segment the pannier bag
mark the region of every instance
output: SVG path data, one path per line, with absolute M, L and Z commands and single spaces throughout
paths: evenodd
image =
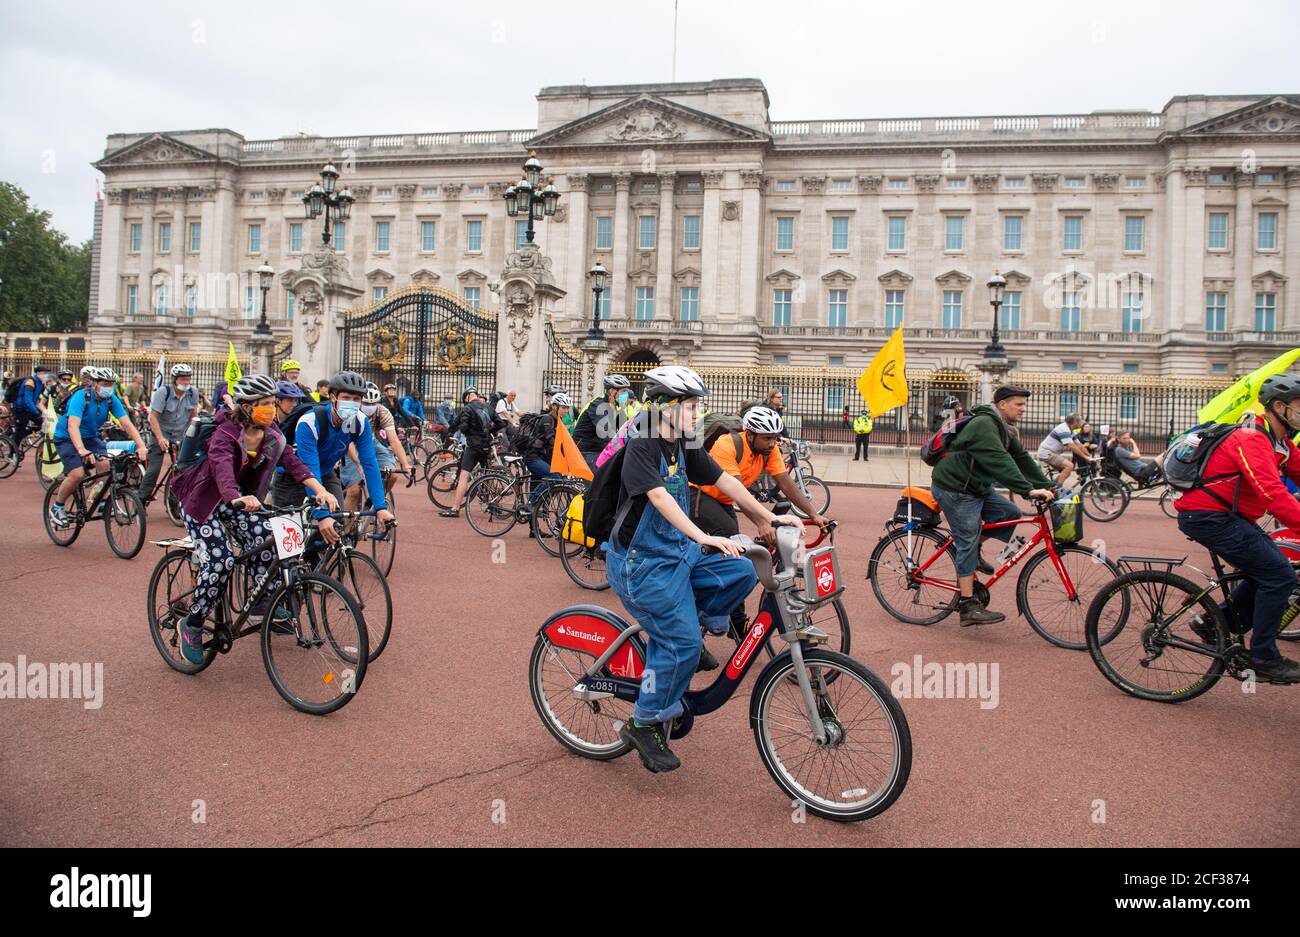
M 1083 518 L 1079 497 L 1076 493 L 1054 501 L 1051 507 L 1051 520 L 1054 540 L 1058 543 L 1074 544 L 1083 540 Z
M 563 537 L 566 541 L 590 548 L 595 547 L 595 541 L 585 536 L 583 525 L 584 494 L 575 495 L 566 511 L 566 518 L 563 531 Z
M 942 514 L 938 503 L 927 489 L 915 486 L 910 486 L 903 489 L 895 510 L 894 520 L 906 523 L 909 519 L 909 505 L 911 510 L 910 521 L 921 527 L 933 527 L 942 523 Z

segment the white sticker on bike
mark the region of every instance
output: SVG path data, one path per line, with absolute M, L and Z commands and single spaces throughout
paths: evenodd
M 278 557 L 283 560 L 297 556 L 303 553 L 305 546 L 305 538 L 303 529 L 297 521 L 287 516 L 271 517 L 269 521 L 275 542 Z

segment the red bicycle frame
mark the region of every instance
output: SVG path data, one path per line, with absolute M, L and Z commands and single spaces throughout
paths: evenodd
M 1068 599 L 1074 601 L 1077 597 L 1077 592 L 1056 550 L 1050 524 L 1044 512 L 1040 511 L 1032 517 L 1022 517 L 1012 520 L 982 524 L 981 533 L 1028 523 L 1036 525 L 1037 529 L 1032 539 L 997 569 L 992 576 L 982 583 L 986 588 L 990 588 L 1024 557 L 1034 550 L 1041 543 L 1045 543 L 1053 566 L 1064 585 Z M 927 561 L 916 569 L 913 574 L 914 581 L 954 593 L 960 590 L 958 584 L 932 579 L 924 575 L 927 569 L 954 545 L 954 538 L 950 535 Z

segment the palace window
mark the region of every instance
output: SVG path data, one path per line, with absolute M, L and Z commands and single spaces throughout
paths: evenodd
M 482 246 L 482 220 L 470 220 L 466 222 L 466 250 L 470 253 L 476 253 L 481 252 Z
M 679 318 L 683 321 L 698 321 L 699 315 L 699 289 L 695 287 L 681 287 L 679 291 Z
M 596 221 L 595 234 L 595 249 L 600 250 L 611 250 L 613 246 L 613 218 L 606 216 L 597 216 Z
M 958 215 L 945 216 L 945 233 L 944 250 L 950 252 L 958 252 L 964 250 L 964 227 L 965 217 Z
M 792 289 L 775 289 L 773 296 L 773 315 L 772 322 L 773 326 L 786 327 L 791 326 L 792 310 Z
M 1227 291 L 1211 291 L 1206 293 L 1205 322 L 1205 328 L 1207 332 L 1215 332 L 1219 333 L 1226 332 Z
M 1145 219 L 1141 216 L 1129 216 L 1124 217 L 1124 252 L 1139 253 L 1144 250 Z
M 1004 251 L 1023 251 L 1023 217 L 1016 215 L 1004 216 Z
M 1255 302 L 1255 330 L 1261 332 L 1275 332 L 1276 322 L 1277 294 L 1273 292 L 1257 292 Z
M 654 250 L 656 246 L 657 228 L 657 217 L 650 215 L 638 217 L 638 250 Z
M 1144 298 L 1142 292 L 1124 292 L 1121 297 L 1122 317 L 1122 332 L 1127 333 L 1138 333 L 1142 331 L 1142 321 L 1144 316 L 1143 307 Z
M 1076 332 L 1080 330 L 1081 318 L 1080 293 L 1076 291 L 1066 291 L 1062 293 L 1061 320 L 1061 330 L 1065 332 Z
M 945 290 L 943 296 L 943 329 L 960 329 L 962 324 L 962 299 L 963 295 L 960 290 Z
M 189 251 L 196 253 L 200 251 L 201 243 L 201 222 L 191 222 L 189 226 Z
M 1277 231 L 1278 213 L 1267 212 L 1258 214 L 1257 227 L 1257 249 L 1261 251 L 1272 251 L 1277 249 Z
M 849 251 L 849 216 L 833 216 L 831 220 L 831 251 Z
M 1022 293 L 1018 291 L 1005 291 L 1003 295 L 1003 303 L 1000 310 L 1000 329 L 1014 331 L 1021 329 Z
M 129 227 L 129 251 L 133 253 L 137 253 L 141 251 L 142 243 L 142 225 L 138 223 L 132 223 Z
M 637 321 L 649 321 L 654 319 L 654 287 L 636 287 L 636 315 Z
M 261 252 L 261 228 L 260 224 L 250 224 L 248 227 L 248 253 L 257 254 Z
M 1208 217 L 1207 226 L 1207 250 L 1214 251 L 1224 251 L 1228 249 L 1229 214 L 1225 212 L 1211 212 Z
M 290 252 L 295 253 L 301 252 L 303 248 L 302 245 L 303 225 L 300 223 L 292 223 L 289 225 L 290 245 Z
M 697 215 L 688 215 L 683 217 L 683 236 L 682 249 L 687 250 L 699 250 L 701 245 L 701 218 Z
M 893 252 L 901 252 L 906 250 L 906 235 L 907 219 L 903 216 L 889 216 L 888 221 L 887 250 Z
M 886 328 L 895 329 L 903 324 L 905 312 L 905 290 L 887 290 L 885 294 L 885 305 L 884 309 L 885 317 L 884 324 Z
M 158 246 L 159 252 L 165 253 L 170 252 L 171 228 L 171 223 L 160 223 L 158 231 Z
M 833 328 L 844 328 L 847 323 L 847 299 L 848 291 L 844 289 L 831 289 L 828 294 L 828 325 Z
M 375 252 L 388 252 L 390 248 L 390 223 L 385 221 L 375 223 Z
M 432 221 L 423 221 L 421 224 L 421 252 L 434 252 L 436 249 L 436 222 Z
M 481 287 L 475 286 L 468 286 L 464 288 L 463 293 L 466 304 L 472 308 L 477 309 L 481 308 Z
M 1068 252 L 1081 252 L 1083 248 L 1083 215 L 1068 215 L 1063 217 L 1063 251 Z
M 785 216 L 776 218 L 776 251 L 781 252 L 793 252 L 794 230 L 794 217 Z

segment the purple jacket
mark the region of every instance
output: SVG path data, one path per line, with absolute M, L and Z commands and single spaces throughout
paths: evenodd
M 312 476 L 311 472 L 286 443 L 280 428 L 274 422 L 267 426 L 261 452 L 256 467 L 255 482 L 251 491 L 240 490 L 238 477 L 244 467 L 243 428 L 229 418 L 229 414 L 223 411 L 216 415 L 216 428 L 209 439 L 207 458 L 195 468 L 176 477 L 173 487 L 186 514 L 198 521 L 206 521 L 221 502 L 227 503 L 249 494 L 264 498 L 277 465 L 283 466 L 287 474 L 299 485 Z

